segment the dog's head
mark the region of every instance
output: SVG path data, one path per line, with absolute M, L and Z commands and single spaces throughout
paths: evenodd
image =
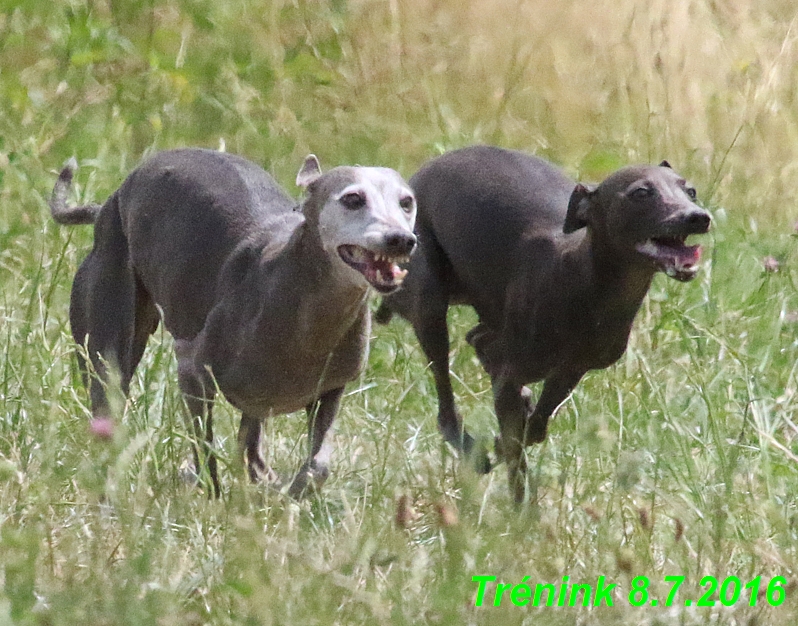
M 407 272 L 399 267 L 398 263 L 407 262 L 417 243 L 413 230 L 416 214 L 416 201 L 412 190 L 397 172 L 391 169 L 375 167 L 337 167 L 323 175 L 315 155 L 309 155 L 297 176 L 297 185 L 306 188 L 308 195 L 302 209 L 308 222 L 317 228 L 322 245 L 333 260 L 348 271 L 355 272 L 380 293 L 387 294 L 399 288 Z
M 620 169 L 595 188 L 577 185 L 572 194 L 563 230 L 567 234 L 585 226 L 591 229 L 595 244 L 620 258 L 646 263 L 680 281 L 688 281 L 695 278 L 702 249 L 697 245 L 691 246 L 684 243 L 688 235 L 706 233 L 711 223 L 710 214 L 695 204 L 696 191 L 664 161 L 658 166 L 631 166 Z

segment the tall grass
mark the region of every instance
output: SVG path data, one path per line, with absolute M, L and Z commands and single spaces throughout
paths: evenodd
M 0 576 L 0 623 L 39 624 L 793 624 L 798 614 L 797 423 L 798 287 L 793 229 L 798 171 L 796 8 L 787 0 L 555 2 L 495 0 L 465 3 L 448 0 L 180 1 L 22 0 L 0 6 Z M 224 146 L 261 163 L 286 185 L 310 150 L 326 164 L 353 163 L 391 165 L 407 176 L 432 155 L 477 141 L 519 148 L 553 159 L 576 177 L 595 181 L 623 163 L 668 161 L 691 178 L 715 219 L 700 277 L 686 286 L 659 276 L 640 314 L 626 355 L 614 368 L 588 375 L 555 418 L 547 443 L 529 450 L 531 500 L 520 512 L 510 504 L 503 467 L 486 477 L 475 476 L 443 446 L 435 429 L 435 390 L 412 332 L 402 321 L 375 331 L 368 370 L 349 388 L 336 428 L 333 473 L 322 493 L 301 503 L 245 483 L 234 450 L 238 415 L 222 401 L 217 406 L 218 435 L 225 495 L 213 502 L 179 479 L 188 448 L 170 341 L 160 330 L 153 338 L 112 442 L 94 439 L 87 429 L 88 401 L 75 366 L 67 319 L 70 278 L 91 244 L 91 228 L 59 229 L 50 221 L 46 201 L 59 165 L 73 154 L 82 164 L 74 188 L 79 201 L 103 201 L 145 154 L 184 145 Z M 475 576 L 487 574 L 501 582 L 592 583 L 601 575 L 620 585 L 613 607 L 520 608 L 508 602 L 474 607 Z M 471 429 L 489 443 L 496 430 L 488 379 L 461 337 L 475 318 L 469 310 L 454 310 L 452 366 L 459 405 Z M 757 606 L 684 607 L 703 592 L 698 582 L 708 573 L 720 579 L 787 576 L 787 601 L 774 608 L 761 593 Z M 299 465 L 306 443 L 303 415 L 277 417 L 267 426 L 267 459 L 285 477 Z M 645 574 L 659 599 L 667 595 L 666 575 L 686 576 L 676 605 L 633 608 L 627 600 L 632 578 Z M 767 255 L 779 263 L 778 271 L 764 270 Z

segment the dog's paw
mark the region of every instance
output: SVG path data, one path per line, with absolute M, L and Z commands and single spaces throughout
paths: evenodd
M 520 394 L 526 408 L 527 420 L 534 410 L 535 405 L 532 401 L 532 391 L 526 386 L 522 386 L 521 389 Z
M 314 461 L 312 462 L 307 462 L 302 466 L 292 482 L 287 492 L 289 496 L 295 499 L 300 499 L 309 493 L 320 489 L 329 476 L 329 470 L 327 466 Z
M 178 468 L 178 478 L 180 483 L 186 487 L 195 488 L 200 485 L 200 478 L 196 468 L 193 463 L 185 462 Z
M 467 448 L 464 440 L 465 455 L 469 463 L 476 473 L 483 475 L 491 472 L 493 465 L 489 457 L 487 447 L 483 440 L 475 440 L 468 434 L 469 440 Z
M 463 431 L 455 440 L 446 439 L 471 466 L 477 474 L 486 474 L 490 472 L 492 468 L 492 464 L 488 456 L 487 449 L 483 442 L 479 442 L 472 437 L 467 431 Z
M 262 467 L 256 467 L 251 464 L 247 466 L 247 470 L 250 483 L 257 484 L 266 485 L 270 487 L 275 487 L 279 489 L 281 485 L 281 481 L 279 476 L 272 468 L 265 465 L 265 462 Z
M 540 419 L 538 418 L 532 419 L 531 415 L 526 424 L 524 442 L 525 446 L 531 445 L 544 442 L 547 436 L 547 431 L 548 419 Z
M 547 433 L 548 418 L 541 418 L 534 415 L 535 405 L 532 401 L 532 392 L 527 386 L 521 387 L 521 398 L 524 403 L 526 411 L 525 421 L 526 419 L 524 442 L 525 446 L 527 446 L 545 441 Z

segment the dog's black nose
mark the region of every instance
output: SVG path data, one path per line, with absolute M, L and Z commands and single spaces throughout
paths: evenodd
M 687 212 L 684 218 L 684 223 L 697 232 L 706 232 L 710 226 L 711 220 L 710 215 L 706 212 L 702 210 L 695 210 Z
M 416 236 L 412 233 L 401 231 L 396 231 L 386 235 L 385 242 L 385 251 L 387 255 L 397 257 L 407 256 L 413 252 L 417 242 Z

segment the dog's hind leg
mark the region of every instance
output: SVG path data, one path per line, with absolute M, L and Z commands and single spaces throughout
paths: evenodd
M 129 372 L 123 372 L 123 378 L 129 383 L 144 353 L 148 339 L 156 330 L 160 321 L 159 313 L 151 296 L 136 277 L 134 330 L 132 340 L 131 355 L 129 361 Z
M 186 417 L 192 427 L 195 437 L 192 447 L 194 470 L 197 477 L 201 476 L 201 466 L 198 445 L 202 445 L 212 486 L 209 496 L 218 498 L 221 494 L 218 476 L 217 459 L 213 449 L 213 429 L 212 412 L 216 389 L 210 373 L 195 366 L 194 347 L 191 342 L 183 340 L 175 340 L 175 350 L 178 360 L 178 381 L 185 400 L 187 411 Z
M 450 345 L 446 320 L 447 303 L 438 301 L 433 291 L 419 308 L 418 315 L 414 321 L 414 328 L 423 351 L 429 361 L 435 382 L 438 398 L 438 427 L 445 440 L 458 450 L 469 453 L 473 445 L 473 439 L 465 430 L 460 416 L 457 411 L 449 371 L 449 357 Z
M 262 425 L 262 420 L 244 413 L 243 412 L 237 438 L 239 453 L 244 459 L 250 481 L 256 483 L 265 480 L 277 483 L 277 477 L 267 465 L 261 453 Z
M 212 487 L 209 497 L 214 497 L 218 498 L 221 494 L 220 484 L 218 478 L 217 458 L 213 450 L 213 423 L 212 418 L 213 394 L 203 395 L 205 390 L 198 390 L 199 395 L 187 394 L 184 388 L 184 395 L 188 411 L 188 415 L 197 443 L 192 443 L 192 449 L 195 473 L 199 478 L 201 465 L 198 447 L 198 442 L 203 448 Z
M 324 440 L 337 414 L 344 388 L 340 387 L 326 392 L 316 401 L 307 406 L 310 451 L 308 458 L 299 470 L 290 487 L 288 492 L 291 496 L 296 498 L 302 495 L 311 482 L 316 488 L 321 486 L 329 474 L 328 464 L 331 453 L 331 445 Z
M 74 338 L 79 344 L 87 347 L 89 360 L 96 375 L 88 376 L 92 413 L 95 418 L 111 417 L 111 411 L 106 392 L 109 376 L 108 368 L 118 368 L 122 390 L 126 395 L 132 371 L 131 352 L 133 340 L 135 312 L 135 281 L 128 253 L 128 244 L 122 228 L 116 196 L 112 196 L 95 224 L 95 247 L 80 267 L 73 286 L 70 316 Z
M 484 450 L 475 448 L 475 441 L 465 428 L 461 417 L 456 408 L 449 370 L 449 353 L 450 345 L 446 317 L 448 302 L 442 299 L 440 290 L 432 289 L 422 294 L 413 321 L 414 329 L 422 349 L 429 361 L 434 378 L 438 397 L 438 427 L 445 440 L 457 450 L 472 458 L 475 470 L 480 473 L 488 473 L 492 467 Z
M 83 383 L 87 390 L 91 387 L 89 367 L 86 358 L 87 341 L 89 332 L 88 313 L 89 303 L 86 294 L 88 277 L 93 262 L 91 253 L 83 262 L 77 272 L 72 287 L 69 313 L 71 332 L 78 347 L 76 355 Z
M 540 397 L 532 410 L 527 409 L 527 414 L 524 439 L 524 445 L 543 442 L 546 438 L 548 422 L 551 416 L 566 399 L 582 377 L 584 373 L 566 372 L 558 371 L 548 377 L 545 381 Z M 524 397 L 529 403 L 529 395 Z
M 475 470 L 480 473 L 488 473 L 492 467 L 484 450 L 475 450 L 473 437 L 464 429 L 462 419 L 457 411 L 449 373 L 449 354 L 450 346 L 447 322 L 447 312 L 449 304 L 449 290 L 446 282 L 453 272 L 443 251 L 435 243 L 435 235 L 422 227 L 418 234 L 420 240 L 428 242 L 427 246 L 416 251 L 413 261 L 413 270 L 406 279 L 402 289 L 384 298 L 375 316 L 377 323 L 387 324 L 396 312 L 411 323 L 432 371 L 438 396 L 438 428 L 446 442 L 473 459 Z
M 527 465 L 524 450 L 524 434 L 528 410 L 528 404 L 521 392 L 521 385 L 513 383 L 502 376 L 493 378 L 493 389 L 496 414 L 499 422 L 500 430 L 500 437 L 497 441 L 496 448 L 496 454 L 507 462 L 507 466 L 509 486 L 515 502 L 520 504 L 524 500 Z

